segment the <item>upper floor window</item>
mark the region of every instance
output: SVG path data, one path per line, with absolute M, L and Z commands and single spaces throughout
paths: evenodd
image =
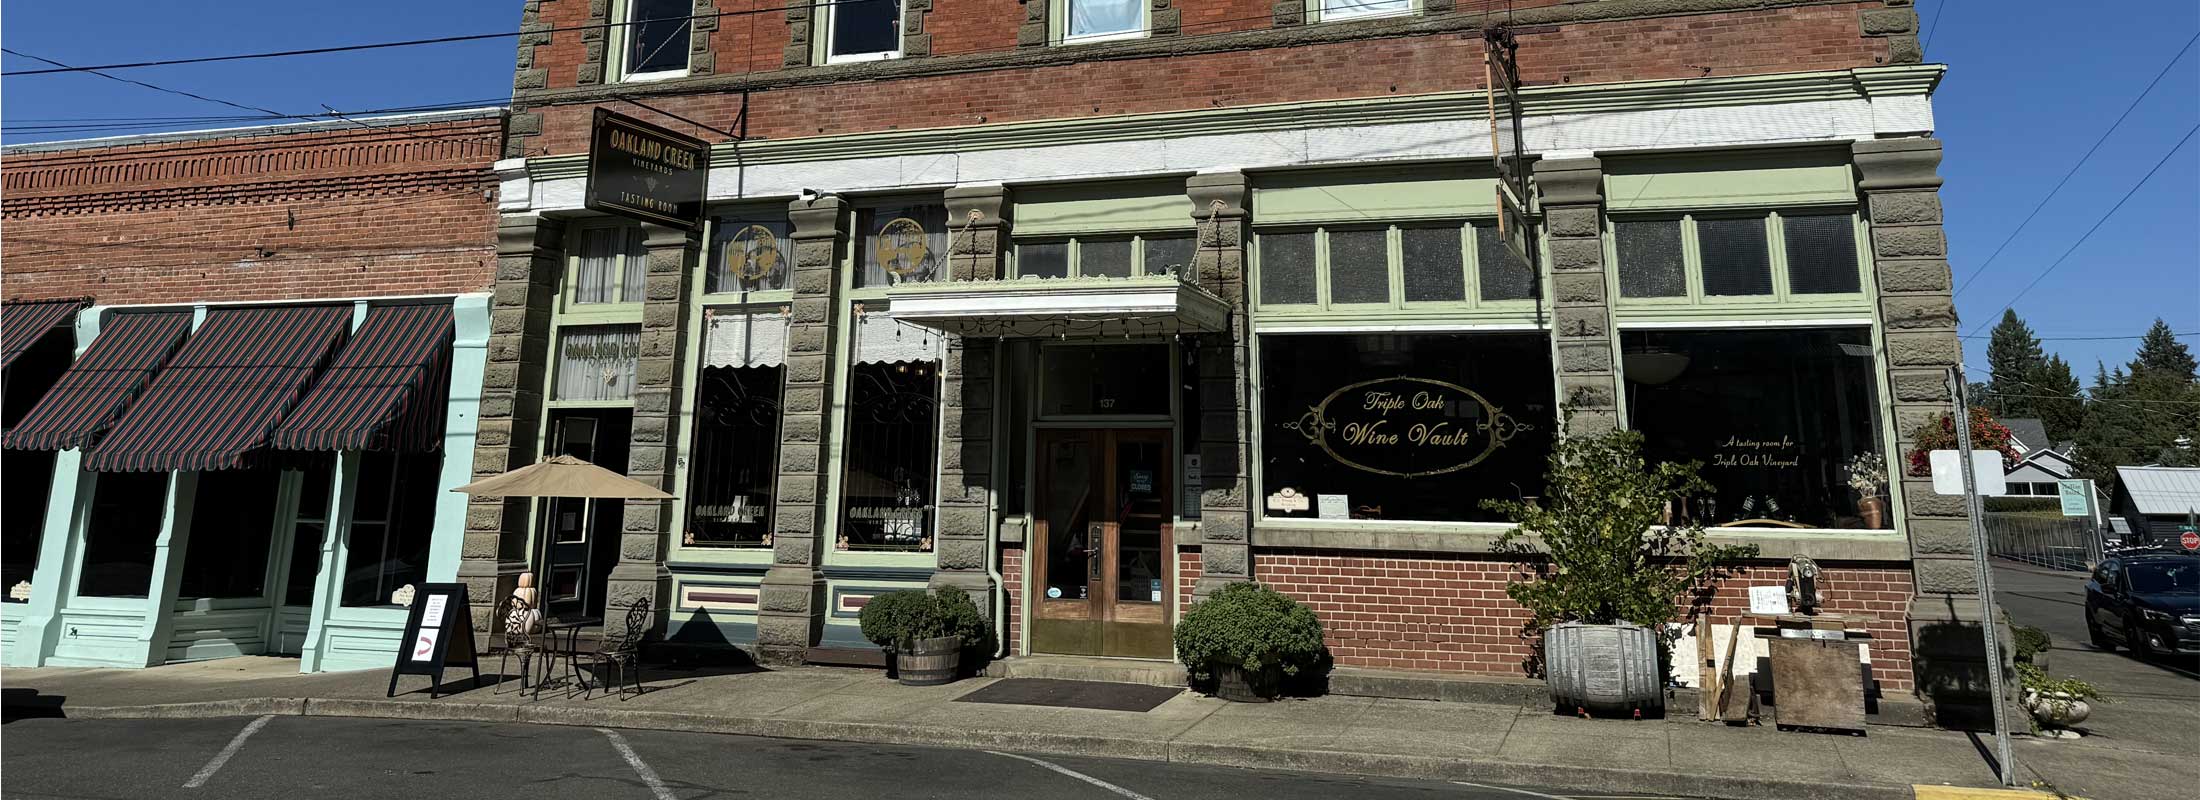
M 1415 7 L 1415 0 L 1320 0 L 1316 5 L 1316 21 L 1331 21 L 1411 14 Z
M 1613 247 L 1622 302 L 1765 301 L 1832 295 L 1859 295 L 1862 291 L 1856 225 L 1850 212 L 1797 211 L 1768 214 L 1687 214 L 1676 217 L 1625 219 L 1613 222 Z
M 825 5 L 826 43 L 827 63 L 836 63 L 897 58 L 901 50 L 900 18 L 902 10 L 901 0 L 840 0 Z
M 691 27 L 688 17 L 694 12 L 690 0 L 627 0 L 625 34 L 622 38 L 621 73 L 625 79 L 683 76 L 687 70 Z
M 1117 38 L 1128 38 L 1142 35 L 1146 27 L 1147 0 L 1059 0 L 1064 10 L 1062 36 L 1064 42 L 1094 41 Z

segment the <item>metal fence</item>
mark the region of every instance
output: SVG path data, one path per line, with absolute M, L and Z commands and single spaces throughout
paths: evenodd
M 1984 517 L 1991 555 L 2053 569 L 2081 571 L 2100 558 L 2101 538 L 2089 519 L 1988 512 Z

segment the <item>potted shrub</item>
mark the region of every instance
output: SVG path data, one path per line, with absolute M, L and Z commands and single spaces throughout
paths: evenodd
M 2022 704 L 2031 715 L 2033 732 L 2064 730 L 2087 719 L 2090 714 L 2089 700 L 2106 702 L 2095 686 L 2077 678 L 2053 679 L 2041 668 L 2029 663 L 2019 663 L 2017 668 L 2023 689 Z
M 2049 669 L 2048 652 L 2052 646 L 2052 640 L 2048 633 L 2038 627 L 2024 626 L 2012 627 L 2014 647 L 2014 658 L 2018 663 L 2032 665 L 2044 673 Z
M 1888 527 L 1886 517 L 1887 503 L 1886 492 L 1888 481 L 1885 459 L 1878 452 L 1868 452 L 1857 455 L 1847 463 L 1848 485 L 1858 493 L 1857 507 L 1865 527 L 1875 529 Z
M 1670 510 L 1687 507 L 1687 499 L 1712 491 L 1694 462 L 1650 464 L 1641 453 L 1642 435 L 1631 430 L 1563 437 L 1550 455 L 1545 495 L 1538 501 L 1485 501 L 1485 506 L 1505 515 L 1515 526 L 1500 537 L 1495 550 L 1512 556 L 1522 571 L 1507 587 L 1508 595 L 1532 614 L 1528 627 L 1542 636 L 1542 666 L 1558 709 L 1656 715 L 1663 710 L 1661 649 L 1670 644 L 1668 623 L 1677 618 L 1676 598 L 1689 597 L 1698 605 L 1709 602 L 1714 579 L 1757 552 L 1755 545 L 1721 546 L 1708 543 L 1700 521 L 1681 519 Z
M 1957 450 L 1958 439 L 1952 415 L 1943 413 L 1934 420 L 1920 425 L 1912 434 L 1914 443 L 1907 457 L 1911 477 L 1926 477 L 1931 475 L 1930 453 L 1935 450 Z M 2005 468 L 2021 460 L 2011 443 L 2011 433 L 1984 408 L 1973 407 L 1969 410 L 1970 436 L 1973 450 L 1995 450 L 2002 454 Z
M 889 592 L 870 599 L 858 618 L 864 637 L 886 650 L 899 682 L 912 686 L 937 685 L 952 682 L 962 675 L 962 655 L 965 650 L 982 650 L 990 641 L 984 617 L 966 592 L 952 587 L 940 587 L 930 592 L 914 589 Z
M 1277 696 L 1285 677 L 1317 672 L 1327 657 L 1321 623 L 1314 613 L 1288 596 L 1255 582 L 1232 583 L 1186 610 L 1173 631 L 1176 653 L 1196 683 L 1212 682 L 1218 696 L 1235 702 L 1265 702 Z

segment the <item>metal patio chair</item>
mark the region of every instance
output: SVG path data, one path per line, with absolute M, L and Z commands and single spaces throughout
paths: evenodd
M 511 659 L 516 657 L 520 664 L 518 692 L 525 693 L 532 683 L 540 683 L 533 678 L 532 667 L 542 649 L 531 624 L 537 616 L 529 613 L 534 608 L 526 600 L 516 597 L 509 597 L 494 609 L 490 627 L 490 650 L 500 656 L 498 672 L 499 684 L 494 693 L 503 694 L 502 682 L 507 674 L 505 668 Z
M 607 624 L 600 633 L 599 646 L 591 656 L 599 682 L 609 680 L 611 690 L 621 696 L 622 701 L 627 697 L 626 682 L 630 676 L 635 696 L 644 693 L 640 673 L 640 644 L 652 626 L 653 619 L 651 598 L 644 597 L 636 600 L 628 609 L 623 626 L 615 631 Z M 598 682 L 590 682 L 585 690 L 584 699 L 591 695 Z

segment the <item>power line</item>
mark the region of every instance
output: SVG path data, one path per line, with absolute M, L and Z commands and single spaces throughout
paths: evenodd
M 2138 340 L 2148 338 L 2144 335 L 2133 335 L 2129 336 L 2083 336 L 2033 337 L 2037 341 L 2095 341 Z M 2172 333 L 2171 335 L 2178 338 L 2200 336 L 2200 331 Z M 1992 334 L 1969 334 L 1959 338 L 1972 339 L 1990 338 Z
M 248 105 L 210 97 L 186 91 L 168 88 L 141 81 L 111 75 L 96 69 L 85 69 L 79 70 L 57 61 L 7 48 L 0 47 L 1 52 L 77 71 L 87 72 L 96 76 L 161 92 L 245 110 L 280 116 L 281 113 L 262 107 Z
M 1997 247 L 1985 262 L 1958 287 L 1954 296 L 1959 296 L 1989 268 L 1996 259 L 2030 223 L 2125 121 L 2200 38 L 2200 33 L 2195 33 L 2170 59 L 2141 93 L 2131 102 L 2117 119 L 2055 185 Z
M 1927 52 L 1938 23 L 1949 7 L 1953 4 L 1954 0 L 1941 0 L 1935 7 L 1933 17 L 1927 22 L 1923 40 L 1920 46 L 1920 53 Z
M 2196 124 L 2186 132 L 2176 144 L 2126 192 L 2118 202 L 2105 213 L 2069 248 L 2029 283 L 1999 311 L 2006 311 L 2010 309 L 2066 260 L 2096 232 L 2181 149 L 2200 131 L 2200 124 Z M 1984 321 L 1971 331 L 1975 333 L 1987 325 Z

